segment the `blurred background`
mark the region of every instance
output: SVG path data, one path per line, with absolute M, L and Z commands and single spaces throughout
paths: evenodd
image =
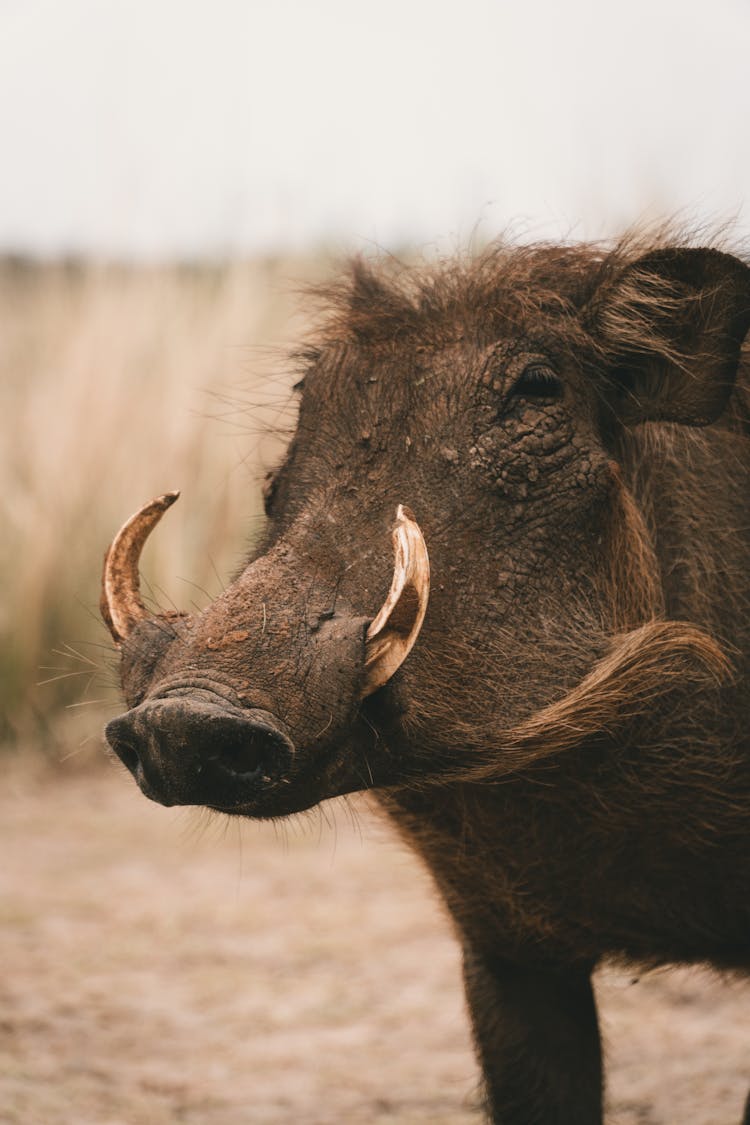
M 262 475 L 279 459 L 294 422 L 289 354 L 311 327 L 303 287 L 331 276 L 351 253 L 428 259 L 479 248 L 501 234 L 521 240 L 599 239 L 671 216 L 692 229 L 727 227 L 738 246 L 750 235 L 750 7 L 745 0 L 571 1 L 315 0 L 0 0 L 0 754 L 0 925 L 5 971 L 0 980 L 0 1119 L 10 1125 L 330 1124 L 467 1125 L 481 1118 L 456 945 L 424 874 L 393 842 L 362 845 L 362 837 L 385 834 L 358 799 L 278 825 L 201 820 L 197 812 L 160 809 L 144 800 L 129 777 L 103 769 L 102 726 L 120 708 L 115 653 L 97 611 L 102 554 L 117 529 L 145 500 L 175 487 L 184 495 L 143 554 L 144 587 L 156 606 L 202 607 L 230 579 L 260 526 Z M 597 981 L 609 1054 L 608 1119 L 620 1125 L 727 1125 L 738 1120 L 747 1085 L 747 991 L 686 971 L 643 979 L 609 970 Z
M 100 728 L 116 703 L 108 637 L 96 621 L 100 555 L 122 520 L 150 496 L 178 486 L 185 497 L 148 549 L 143 565 L 155 601 L 189 606 L 217 592 L 238 563 L 259 519 L 259 479 L 280 454 L 292 420 L 286 351 L 307 330 L 303 284 L 328 276 L 349 253 L 435 256 L 478 247 L 504 232 L 523 240 L 599 238 L 671 215 L 691 226 L 730 224 L 738 241 L 748 234 L 750 84 L 747 80 L 750 10 L 744 0 L 634 2 L 618 10 L 587 0 L 567 4 L 382 0 L 376 7 L 343 1 L 132 0 L 127 5 L 97 0 L 4 0 L 0 5 L 0 407 L 2 423 L 0 454 L 0 742 L 33 742 L 58 756 L 98 746 Z

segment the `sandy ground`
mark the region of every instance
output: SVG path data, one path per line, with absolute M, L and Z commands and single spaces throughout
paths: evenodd
M 461 990 L 457 947 L 424 874 L 362 804 L 354 817 L 342 803 L 278 829 L 154 807 L 115 768 L 50 776 L 4 761 L 0 799 L 2 971 L 0 1006 L 0 1121 L 5 1125 L 192 1125 L 377 1123 L 381 1125 L 466 1125 L 481 1122 L 475 1069 Z M 750 987 L 687 970 L 633 977 L 607 970 L 597 982 L 608 1057 L 608 1125 L 737 1125 L 750 1076 Z

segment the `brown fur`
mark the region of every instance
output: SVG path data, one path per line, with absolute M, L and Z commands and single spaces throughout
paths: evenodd
M 514 743 L 522 753 L 536 748 L 538 754 L 552 754 L 571 749 L 595 735 L 614 734 L 618 726 L 658 705 L 660 694 L 668 692 L 674 682 L 719 683 L 731 675 L 731 664 L 716 642 L 704 632 L 686 623 L 653 621 L 613 640 L 611 650 L 574 689 L 561 699 L 537 712 L 512 732 L 509 747 L 510 753 L 515 753 Z

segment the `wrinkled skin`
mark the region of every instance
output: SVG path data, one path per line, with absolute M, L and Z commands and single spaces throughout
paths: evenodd
M 640 248 L 625 244 L 604 256 L 597 248 L 494 250 L 478 262 L 389 281 L 360 266 L 338 294 L 305 373 L 297 432 L 269 490 L 267 537 L 234 584 L 200 615 L 141 620 L 122 642 L 122 677 L 129 713 L 109 725 L 108 737 L 147 795 L 164 803 L 198 804 L 253 817 L 286 815 L 347 791 L 370 789 L 429 866 L 463 940 L 467 994 L 493 1122 L 591 1125 L 601 1121 L 602 1067 L 590 972 L 604 956 L 644 962 L 703 961 L 746 971 L 750 968 L 750 751 L 747 743 L 750 557 L 748 380 L 739 351 L 750 321 L 750 271 L 735 258 L 712 251 Z M 388 533 L 399 502 L 413 509 L 429 550 L 432 580 L 428 611 L 413 651 L 383 689 L 364 693 L 367 629 L 387 594 L 392 565 Z

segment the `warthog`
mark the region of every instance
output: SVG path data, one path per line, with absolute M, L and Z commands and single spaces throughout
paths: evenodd
M 268 483 L 266 536 L 234 583 L 201 613 L 152 615 L 138 596 L 138 561 L 143 542 L 176 494 L 152 501 L 123 526 L 106 557 L 101 611 L 121 652 L 127 712 L 109 724 L 106 737 L 147 796 L 166 805 L 192 804 L 253 818 L 285 816 L 336 795 L 369 788 L 434 876 L 463 943 L 466 991 L 493 1122 L 589 1125 L 602 1119 L 602 1071 L 591 972 L 603 958 L 648 965 L 706 961 L 729 971 L 750 969 L 750 437 L 750 380 L 740 352 L 750 321 L 750 268 L 720 250 L 627 239 L 612 247 L 496 246 L 477 259 L 414 270 L 355 265 L 326 295 L 329 310 L 305 356 L 298 424 L 284 461 Z

